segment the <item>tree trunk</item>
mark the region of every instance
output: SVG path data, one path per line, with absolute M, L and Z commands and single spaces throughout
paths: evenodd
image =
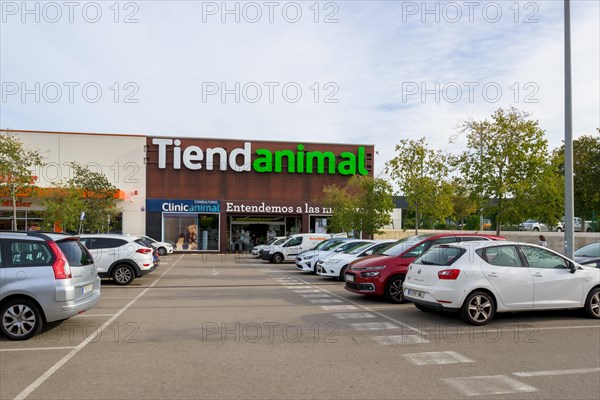
M 418 235 L 419 233 L 419 204 L 417 201 L 415 209 L 415 234 Z
M 16 200 L 16 195 L 14 194 L 13 193 L 11 197 L 12 199 L 13 216 L 12 223 L 12 230 L 15 231 L 17 230 L 17 219 Z

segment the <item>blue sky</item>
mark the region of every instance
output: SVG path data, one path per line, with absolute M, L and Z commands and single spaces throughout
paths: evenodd
M 74 2 L 68 7 L 64 2 L 2 1 L 0 79 L 2 83 L 0 128 L 19 129 L 276 140 L 300 142 L 338 142 L 376 145 L 376 173 L 383 171 L 383 163 L 394 156 L 394 147 L 401 139 L 426 137 L 431 147 L 460 152 L 466 138 L 449 143 L 462 120 L 488 118 L 497 108 L 514 106 L 531 113 L 545 131 L 551 148 L 559 146 L 564 135 L 563 107 L 563 1 L 429 1 L 298 1 L 214 2 L 188 1 Z M 574 136 L 593 133 L 600 124 L 600 1 L 572 1 Z

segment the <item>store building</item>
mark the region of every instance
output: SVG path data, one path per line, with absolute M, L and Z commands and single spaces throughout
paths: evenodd
M 40 151 L 46 164 L 39 173 L 39 186 L 49 186 L 53 180 L 65 174 L 64 168 L 71 161 L 92 165 L 103 173 L 120 191 L 119 205 L 122 209 L 122 232 L 132 234 L 145 234 L 160 240 L 173 243 L 177 250 L 218 252 L 244 250 L 258 242 L 264 242 L 271 237 L 296 233 L 325 232 L 331 212 L 321 204 L 324 186 L 334 184 L 344 186 L 349 177 L 355 174 L 373 176 L 374 145 L 183 138 L 49 132 L 10 131 L 21 139 L 27 148 Z M 33 215 L 37 218 L 43 218 L 43 210 L 37 206 Z M 5 219 L 4 197 L 0 215 Z M 35 199 L 23 198 L 24 202 L 35 204 Z
M 356 174 L 372 176 L 374 146 L 312 143 L 176 138 L 146 138 L 147 157 L 146 161 L 147 181 L 147 213 L 146 228 L 149 235 L 174 243 L 177 250 L 223 251 L 244 250 L 254 243 L 267 241 L 270 237 L 295 233 L 326 232 L 327 218 L 332 214 L 320 202 L 323 186 L 335 184 L 343 186 L 349 177 Z

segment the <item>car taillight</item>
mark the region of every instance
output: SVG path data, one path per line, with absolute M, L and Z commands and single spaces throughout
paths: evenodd
M 70 267 L 67 260 L 62 252 L 58 246 L 55 242 L 49 242 L 49 246 L 53 252 L 55 256 L 55 260 L 52 266 L 55 278 L 56 279 L 68 279 L 72 278 Z
M 140 248 L 136 250 L 137 253 L 146 254 L 151 253 L 152 251 L 152 249 L 146 248 Z
M 453 280 L 457 279 L 460 273 L 460 269 L 446 269 L 448 270 L 443 270 L 438 272 L 438 278 L 441 279 L 449 280 Z

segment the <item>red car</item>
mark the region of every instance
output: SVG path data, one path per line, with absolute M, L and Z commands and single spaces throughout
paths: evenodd
M 427 234 L 412 236 L 401 239 L 381 254 L 365 257 L 350 264 L 345 273 L 345 289 L 359 294 L 383 296 L 391 303 L 402 303 L 404 298 L 402 285 L 409 265 L 419 256 L 435 244 L 453 243 L 463 241 L 492 240 L 506 240 L 503 237 L 485 234 L 465 233 L 447 233 L 445 234 Z

